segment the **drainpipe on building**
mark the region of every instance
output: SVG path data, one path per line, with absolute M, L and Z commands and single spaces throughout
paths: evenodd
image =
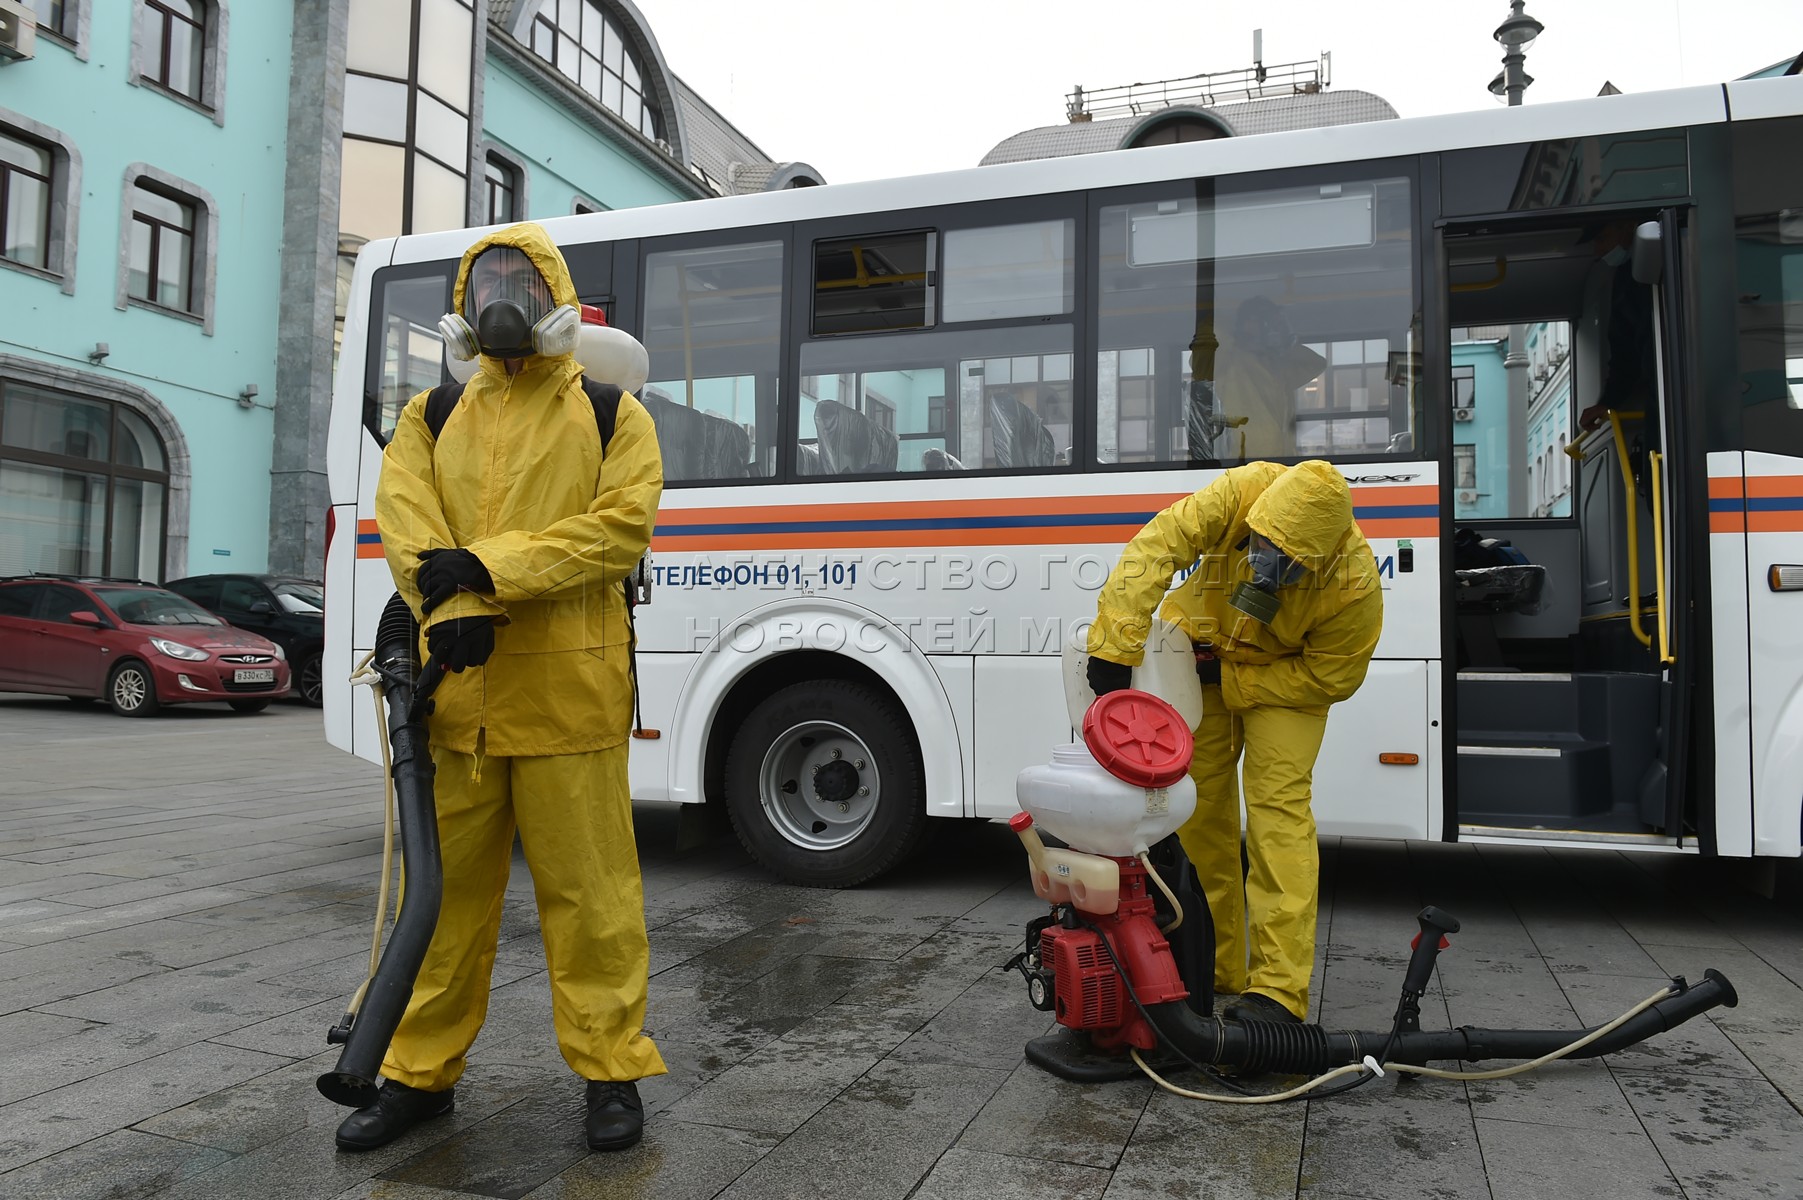
M 1529 357 L 1526 352 L 1526 325 L 1509 325 L 1508 345 L 1503 364 L 1506 378 L 1508 459 L 1506 516 L 1515 517 L 1530 515 L 1533 501 L 1528 492 L 1528 457 Z

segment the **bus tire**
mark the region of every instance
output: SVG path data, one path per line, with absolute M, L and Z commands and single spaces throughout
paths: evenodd
M 796 683 L 772 693 L 753 708 L 734 735 L 725 764 L 725 803 L 738 839 L 755 860 L 791 883 L 822 888 L 852 887 L 885 873 L 911 853 L 926 829 L 923 775 L 908 716 L 888 695 L 860 682 L 831 679 Z

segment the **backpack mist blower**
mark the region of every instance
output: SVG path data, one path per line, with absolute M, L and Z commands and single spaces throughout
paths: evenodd
M 1438 956 L 1460 922 L 1433 906 L 1422 910 L 1392 1027 L 1375 1032 L 1331 1031 L 1319 1025 L 1221 1019 L 1213 1014 L 1214 934 L 1206 897 L 1175 833 L 1195 810 L 1195 787 L 1187 773 L 1202 701 L 1188 641 L 1159 621 L 1133 689 L 1095 698 L 1084 681 L 1082 646 L 1065 648 L 1066 695 L 1084 740 L 1054 749 L 1052 763 L 1021 772 L 1016 791 L 1023 811 L 1010 822 L 1027 849 L 1034 890 L 1052 909 L 1027 926 L 1024 947 L 1005 966 L 1024 975 L 1033 1007 L 1053 1013 L 1060 1030 L 1027 1042 L 1026 1059 L 1056 1076 L 1079 1082 L 1119 1081 L 1143 1073 L 1169 1090 L 1199 1099 L 1259 1103 L 1333 1094 L 1390 1071 L 1466 1080 L 1503 1077 L 1564 1057 L 1585 1058 L 1616 1052 L 1738 998 L 1730 981 L 1712 968 L 1694 985 L 1679 977 L 1610 1023 L 1579 1030 L 1420 1029 L 1419 1008 Z M 1221 1072 L 1241 1076 L 1267 1073 L 1313 1077 L 1287 1091 L 1257 1095 Z M 1192 1092 L 1168 1083 L 1158 1072 L 1185 1068 L 1203 1073 L 1239 1094 Z M 1457 1072 L 1426 1067 L 1428 1062 L 1497 1059 L 1531 1060 L 1495 1071 Z M 1067 845 L 1046 847 L 1039 826 Z
M 379 1068 L 410 998 L 438 919 L 443 883 L 434 794 L 434 774 L 425 722 L 431 694 L 445 673 L 429 660 L 422 671 L 418 658 L 419 626 L 403 597 L 396 592 L 386 606 L 379 622 L 374 651 L 363 667 L 374 675 L 360 680 L 374 684 L 380 703 L 385 700 L 388 741 L 384 749 L 394 792 L 388 815 L 398 824 L 406 889 L 391 935 L 377 965 L 352 1000 L 342 1021 L 327 1033 L 329 1043 L 344 1046 L 335 1069 L 318 1077 L 318 1090 L 331 1101 L 356 1109 L 375 1103 Z M 382 883 L 377 918 L 378 936 L 386 909 L 393 824 L 386 831 Z

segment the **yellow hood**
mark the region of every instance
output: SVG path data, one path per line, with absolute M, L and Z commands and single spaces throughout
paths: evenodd
M 490 248 L 504 246 L 517 248 L 529 257 L 549 287 L 555 304 L 577 307 L 580 303 L 572 277 L 559 249 L 542 226 L 532 222 L 522 222 L 499 230 L 480 239 L 465 252 L 458 271 L 453 294 L 453 312 L 464 313 L 469 274 L 476 257 Z
M 1340 472 L 1324 461 L 1312 460 L 1294 465 L 1276 478 L 1252 503 L 1246 519 L 1251 529 L 1269 540 L 1292 559 L 1311 565 L 1332 557 L 1353 526 L 1353 511 L 1349 488 Z

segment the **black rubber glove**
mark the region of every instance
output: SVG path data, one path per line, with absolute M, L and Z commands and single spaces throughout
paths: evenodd
M 1196 661 L 1197 674 L 1200 681 L 1204 686 L 1219 686 L 1222 681 L 1222 661 L 1215 657 L 1198 655 Z
M 479 559 L 469 549 L 434 549 L 421 552 L 418 556 L 422 564 L 415 579 L 422 596 L 421 614 L 426 614 L 461 591 L 492 595 L 494 590 L 491 576 Z
M 1087 664 L 1087 678 L 1091 689 L 1098 698 L 1111 692 L 1130 688 L 1132 668 L 1091 655 Z
M 426 635 L 428 648 L 433 662 L 443 669 L 455 672 L 484 665 L 493 653 L 495 646 L 493 617 L 462 617 L 440 622 L 429 629 Z

